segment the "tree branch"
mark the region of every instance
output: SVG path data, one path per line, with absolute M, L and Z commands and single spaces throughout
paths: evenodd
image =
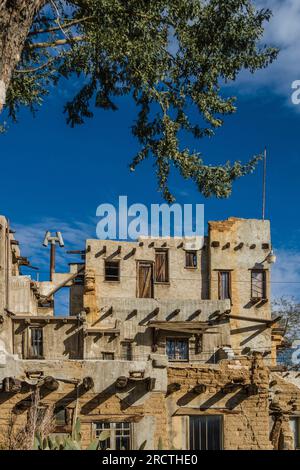
M 41 65 L 34 68 L 28 69 L 17 69 L 16 68 L 15 73 L 35 73 L 35 72 L 44 68 L 51 64 L 51 63 L 56 59 L 52 58 L 45 63 Z
M 69 39 L 61 39 L 51 42 L 41 42 L 29 44 L 29 49 L 44 48 L 60 46 L 74 42 L 79 42 L 84 40 L 84 36 L 75 36 Z
M 34 36 L 39 34 L 48 33 L 60 30 L 62 29 L 58 26 L 54 27 L 53 27 L 46 29 L 35 30 L 30 32 L 29 31 L 29 36 Z M 74 25 L 79 24 L 95 17 L 91 16 L 90 16 L 81 19 L 69 21 L 68 23 L 61 24 L 63 28 L 68 28 Z

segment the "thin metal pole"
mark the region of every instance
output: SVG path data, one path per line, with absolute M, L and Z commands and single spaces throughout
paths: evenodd
M 262 211 L 262 219 L 265 220 L 266 204 L 266 175 L 267 165 L 266 167 L 267 161 L 267 148 L 265 148 L 264 153 L 263 172 L 263 192 Z

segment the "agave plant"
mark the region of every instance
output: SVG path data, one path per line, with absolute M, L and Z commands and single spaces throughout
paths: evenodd
M 81 425 L 80 420 L 81 419 L 77 418 L 75 425 L 72 431 L 72 434 L 66 437 L 60 437 L 58 436 L 54 437 L 50 435 L 43 438 L 40 433 L 36 433 L 34 441 L 34 450 L 82 450 L 81 433 Z M 99 450 L 100 446 L 100 442 L 107 440 L 110 436 L 110 431 L 108 430 L 102 432 L 98 438 L 90 443 L 86 450 Z

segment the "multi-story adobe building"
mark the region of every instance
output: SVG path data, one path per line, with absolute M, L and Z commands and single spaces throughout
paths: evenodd
M 110 438 L 101 445 L 113 449 L 137 449 L 145 440 L 147 449 L 169 449 L 291 449 L 300 447 L 300 383 L 296 372 L 281 370 L 276 363 L 276 349 L 282 340 L 278 319 L 271 317 L 270 294 L 271 271 L 274 260 L 271 242 L 269 221 L 230 218 L 224 221 L 209 222 L 208 237 L 194 239 L 162 238 L 142 238 L 135 242 L 88 240 L 78 263 L 71 263 L 69 273 L 53 273 L 51 281 L 37 282 L 19 272 L 29 262 L 21 256 L 19 246 L 5 216 L 0 218 L 0 441 L 3 448 L 8 448 L 12 429 L 20 429 L 26 422 L 34 393 L 39 392 L 38 408 L 42 410 L 52 407 L 54 411 L 54 434 L 69 434 L 76 419 L 80 418 L 84 447 L 104 429 L 110 429 Z M 70 292 L 70 313 L 67 317 L 54 315 L 55 293 L 66 286 Z

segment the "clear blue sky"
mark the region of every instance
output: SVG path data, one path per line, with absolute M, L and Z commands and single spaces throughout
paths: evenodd
M 127 195 L 130 203 L 138 202 L 147 204 L 161 202 L 151 160 L 140 165 L 134 173 L 130 173 L 128 166 L 138 147 L 130 130 L 136 111 L 129 98 L 120 101 L 120 110 L 115 113 L 96 110 L 94 118 L 74 129 L 67 127 L 62 111 L 65 98 L 72 92 L 72 86 L 64 83 L 47 99 L 35 119 L 26 110 L 22 111 L 17 125 L 12 125 L 6 134 L 0 136 L 1 146 L 1 159 L 0 212 L 7 216 L 18 231 L 20 240 L 25 242 L 25 254 L 31 255 L 35 263 L 39 260 L 42 272 L 46 271 L 48 263 L 47 249 L 40 248 L 45 229 L 62 230 L 65 234 L 68 248 L 83 248 L 83 240 L 87 237 L 95 237 L 96 220 L 95 215 L 97 206 L 103 202 L 115 203 L 119 195 Z M 238 113 L 225 119 L 225 124 L 213 139 L 188 143 L 202 153 L 206 162 L 215 163 L 238 159 L 245 161 L 268 146 L 267 217 L 271 219 L 273 244 L 279 256 L 274 275 L 274 295 L 298 295 L 300 288 L 300 261 L 299 180 L 300 169 L 299 146 L 300 106 L 292 106 L 290 98 L 292 81 L 300 78 L 300 74 L 294 68 L 295 57 L 292 53 L 299 38 L 288 31 L 278 31 L 276 14 L 266 36 L 285 48 L 282 56 L 275 66 L 253 78 L 243 75 L 239 81 L 230 91 L 238 96 Z M 171 179 L 171 187 L 178 203 L 205 203 L 206 220 L 222 219 L 231 216 L 250 218 L 261 218 L 262 175 L 260 166 L 254 174 L 243 178 L 235 183 L 232 196 L 229 200 L 204 199 L 192 184 L 183 180 L 174 172 Z M 284 3 L 270 0 L 264 3 L 279 9 Z M 295 3 L 296 12 L 290 20 L 294 22 L 294 16 L 299 13 L 297 25 L 299 30 L 300 10 Z M 62 265 L 62 252 L 57 261 Z

